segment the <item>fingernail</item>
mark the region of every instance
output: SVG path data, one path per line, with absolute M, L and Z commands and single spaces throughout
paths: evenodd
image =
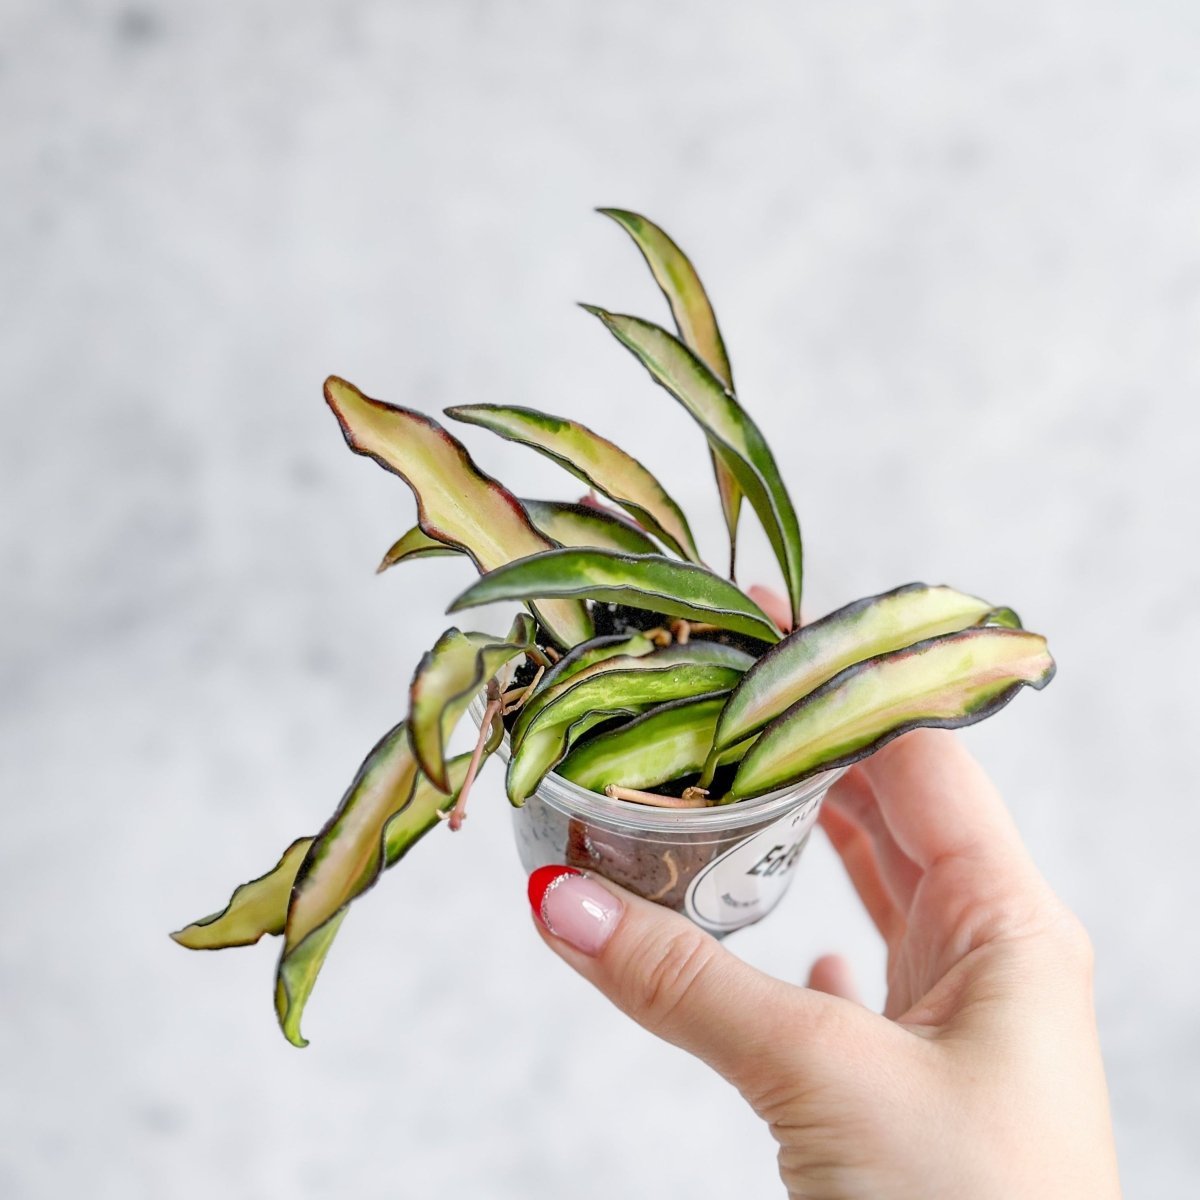
M 534 912 L 547 930 L 583 953 L 593 956 L 598 955 L 613 933 L 623 911 L 623 905 L 618 898 L 590 877 L 570 867 L 553 865 L 537 868 L 529 877 L 528 888 L 529 899 Z

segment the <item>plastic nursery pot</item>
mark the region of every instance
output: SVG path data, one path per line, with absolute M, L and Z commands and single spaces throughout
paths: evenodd
M 794 877 L 796 866 L 818 816 L 823 799 L 843 770 L 834 770 L 753 799 L 705 809 L 669 810 L 610 798 L 583 788 L 551 771 L 522 807 L 512 809 L 514 834 L 520 860 L 527 873 L 543 865 L 565 864 L 594 872 L 639 895 L 683 913 L 718 938 L 761 919 L 779 902 Z M 510 749 L 507 734 L 496 755 L 507 763 Z M 483 703 L 477 699 L 470 711 L 477 725 L 482 717 Z

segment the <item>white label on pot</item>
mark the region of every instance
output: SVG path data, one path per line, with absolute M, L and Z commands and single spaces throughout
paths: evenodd
M 818 815 L 823 793 L 814 797 L 776 822 L 730 849 L 703 868 L 692 881 L 685 896 L 685 911 L 693 921 L 714 933 L 728 932 L 759 920 L 777 904 L 790 883 L 795 866 Z

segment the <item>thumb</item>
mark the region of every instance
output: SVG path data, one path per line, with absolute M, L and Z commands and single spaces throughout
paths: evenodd
M 558 955 L 646 1030 L 701 1058 L 749 1097 L 768 1091 L 781 1075 L 803 1070 L 821 1049 L 832 1050 L 834 1039 L 813 1036 L 816 1027 L 841 1016 L 836 1010 L 843 1000 L 781 982 L 744 963 L 681 915 L 635 896 L 603 879 L 559 865 L 537 868 L 529 878 L 529 896 L 542 938 Z

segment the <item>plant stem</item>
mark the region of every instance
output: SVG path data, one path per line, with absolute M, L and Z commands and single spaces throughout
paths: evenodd
M 608 797 L 636 802 L 667 809 L 685 809 L 704 808 L 709 806 L 707 799 L 698 797 L 684 798 L 669 796 L 610 784 L 605 787 L 605 793 Z
M 502 696 L 503 706 L 501 711 L 502 715 L 506 715 L 523 704 L 530 696 L 546 670 L 546 666 L 540 666 L 528 685 L 505 692 Z
M 480 725 L 477 741 L 455 804 L 449 815 L 449 826 L 452 831 L 460 830 L 465 819 L 467 798 L 482 761 L 484 749 L 494 721 L 499 713 L 502 701 L 499 686 L 494 678 L 487 685 L 488 701 Z

